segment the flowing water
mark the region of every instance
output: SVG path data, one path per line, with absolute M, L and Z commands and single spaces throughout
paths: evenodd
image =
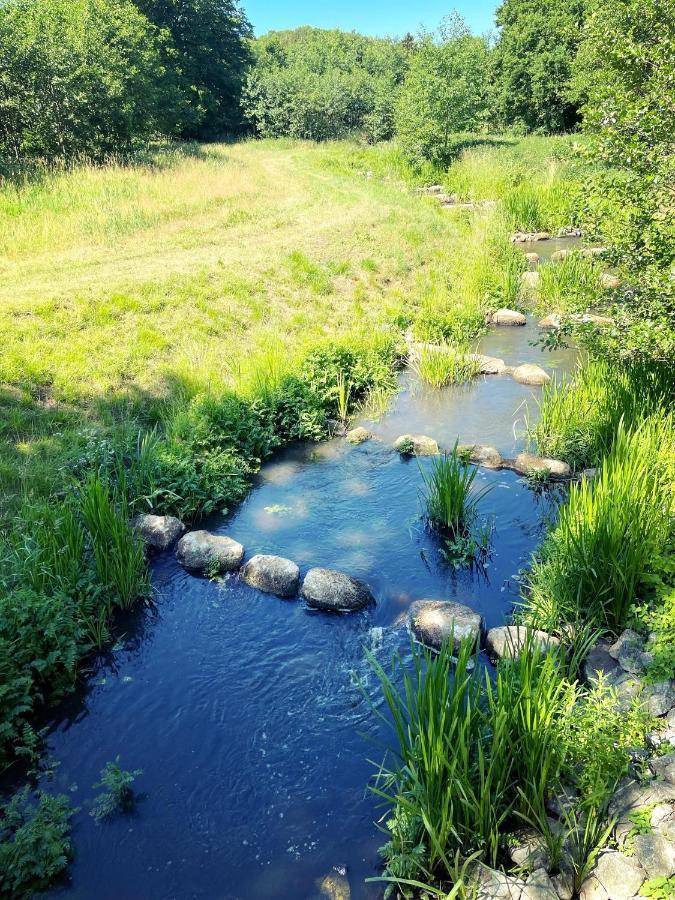
M 219 583 L 189 576 L 168 552 L 152 562 L 157 609 L 140 611 L 127 621 L 126 635 L 108 660 L 99 662 L 84 691 L 56 711 L 47 743 L 58 764 L 47 789 L 67 792 L 81 809 L 74 820 L 75 858 L 66 881 L 51 894 L 90 900 L 177 898 L 294 899 L 322 896 L 317 883 L 335 867 L 346 866 L 352 898 L 380 897 L 382 886 L 363 882 L 378 871 L 377 847 L 384 841 L 374 823 L 382 812 L 366 787 L 383 749 L 368 739 L 382 737 L 363 691 L 376 701 L 378 692 L 365 657 L 368 648 L 385 664 L 396 649 L 410 648 L 404 617 L 411 601 L 421 598 L 454 599 L 481 612 L 488 627 L 504 622 L 519 594 L 518 578 L 555 507 L 559 491 L 535 489 L 511 471 L 480 471 L 477 481 L 493 488 L 480 504 L 481 515 L 494 521 L 491 553 L 485 568 L 455 572 L 441 557 L 436 539 L 423 525 L 419 497 L 422 478 L 417 461 L 399 458 L 390 445 L 401 432 L 423 432 L 450 446 L 458 438 L 492 445 L 508 456 L 523 446 L 525 401 L 534 416 L 539 389 L 519 385 L 507 376 L 480 377 L 468 384 L 435 392 L 404 374 L 399 395 L 381 421 L 367 423 L 380 438 L 354 448 L 342 440 L 288 449 L 264 466 L 247 500 L 232 514 L 212 520 L 209 527 L 243 542 L 247 553 L 270 552 L 296 559 L 303 572 L 311 565 L 335 567 L 367 581 L 377 600 L 375 608 L 341 617 L 308 610 L 300 600 L 281 600 L 249 588 L 232 575 Z M 97 824 L 88 814 L 101 767 L 119 754 L 125 769 L 144 769 L 136 784 L 142 793 L 134 813 Z M 572 367 L 570 351 L 544 355 L 528 343 L 538 334 L 531 322 L 527 328 L 496 328 L 481 341 L 481 352 L 504 358 L 507 364 L 536 360 L 551 370 Z

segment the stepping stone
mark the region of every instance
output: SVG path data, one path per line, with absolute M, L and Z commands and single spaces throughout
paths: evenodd
M 131 523 L 132 527 L 137 530 L 146 548 L 161 551 L 167 550 L 185 533 L 186 527 L 178 518 L 171 516 L 162 516 L 151 514 L 143 514 L 135 517 Z
M 529 640 L 532 646 L 536 646 L 543 652 L 559 646 L 559 639 L 543 631 L 516 625 L 494 627 L 488 631 L 486 639 L 486 648 L 490 657 L 499 658 L 515 656 L 520 654 Z
M 490 321 L 493 325 L 506 326 L 524 326 L 526 323 L 526 317 L 520 312 L 506 308 L 502 308 L 491 314 Z
M 561 249 L 551 253 L 550 260 L 555 263 L 560 261 L 572 255 L 572 250 L 568 249 Z
M 480 354 L 469 354 L 467 358 L 478 365 L 478 370 L 479 374 L 483 374 L 490 375 L 503 373 L 504 369 L 506 368 L 504 360 L 497 358 Z
M 446 641 L 454 638 L 453 649 L 462 639 L 469 638 L 474 642 L 479 640 L 482 627 L 482 617 L 467 606 L 449 601 L 419 600 L 411 604 L 408 615 L 409 627 L 415 638 L 430 649 L 438 651 Z
M 242 569 L 242 577 L 245 582 L 263 592 L 272 594 L 285 598 L 294 597 L 297 593 L 299 581 L 299 568 L 292 560 L 273 555 L 258 554 L 251 558 Z
M 534 472 L 547 472 L 551 477 L 562 478 L 567 478 L 571 476 L 571 469 L 569 465 L 562 461 L 551 458 L 541 457 L 525 452 L 518 454 L 514 461 L 514 469 L 521 474 L 528 475 Z
M 374 436 L 365 427 L 358 427 L 349 431 L 346 435 L 346 442 L 353 444 L 359 444 L 369 440 Z
M 536 265 L 540 260 L 540 255 L 535 252 L 529 252 L 524 254 L 526 260 L 531 264 Z
M 244 548 L 241 544 L 226 536 L 214 535 L 204 530 L 200 530 L 186 533 L 177 544 L 176 556 L 177 560 L 185 569 L 195 572 L 213 574 L 235 571 L 240 568 L 244 555 Z
M 594 247 L 590 248 L 582 248 L 580 252 L 583 257 L 589 258 L 593 258 L 601 256 L 607 252 L 607 248 L 603 247 Z
M 602 273 L 600 277 L 600 283 L 603 288 L 607 290 L 613 290 L 619 288 L 621 281 L 617 276 L 610 273 Z
M 437 443 L 434 439 L 424 435 L 415 435 L 405 434 L 398 437 L 394 443 L 394 448 L 403 455 L 430 456 L 439 454 L 439 448 Z
M 543 232 L 516 232 L 512 237 L 512 242 L 516 243 L 535 242 L 550 239 L 550 233 L 541 231 Z
M 561 326 L 561 316 L 557 313 L 552 313 L 542 318 L 538 323 L 538 327 L 544 330 L 558 330 Z
M 479 464 L 488 468 L 500 468 L 503 463 L 503 459 L 500 453 L 493 447 L 476 444 L 461 444 L 456 448 L 459 454 L 468 456 L 471 462 Z
M 374 598 L 368 587 L 356 579 L 338 571 L 317 567 L 309 570 L 304 579 L 301 590 L 301 595 L 310 607 L 326 611 L 343 612 L 357 611 L 374 602 Z
M 517 366 L 514 370 L 512 376 L 517 382 L 528 385 L 541 385 L 551 382 L 551 377 L 543 368 L 534 364 L 528 363 Z

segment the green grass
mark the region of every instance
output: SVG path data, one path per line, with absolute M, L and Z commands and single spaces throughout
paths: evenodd
M 576 470 L 596 465 L 611 446 L 622 418 L 628 423 L 636 423 L 666 403 L 673 390 L 673 376 L 665 366 L 644 361 L 613 361 L 598 357 L 591 357 L 577 369 L 571 379 L 555 379 L 543 388 L 537 423 L 528 429 L 529 438 L 542 455 L 565 460 Z
M 604 292 L 600 283 L 601 271 L 595 263 L 577 253 L 573 253 L 550 265 L 544 265 L 539 268 L 540 277 L 537 292 L 538 306 L 547 313 L 556 312 L 567 314 L 584 312 L 598 308 L 602 304 Z
M 461 458 L 457 453 L 456 448 L 453 452 L 440 455 L 431 460 L 429 473 L 420 468 L 424 484 L 423 493 L 428 519 L 433 527 L 454 538 L 466 532 L 475 519 L 478 503 L 489 492 L 489 487 L 474 489 L 473 484 L 478 473 L 478 469 Z
M 451 384 L 461 383 L 470 380 L 477 375 L 479 368 L 478 363 L 470 358 L 467 352 L 446 344 L 440 344 L 431 348 L 424 348 L 419 351 L 419 358 L 413 361 L 412 366 L 420 379 L 435 388 L 441 388 Z
M 546 630 L 557 629 L 567 623 L 590 622 L 617 632 L 625 626 L 633 603 L 644 593 L 646 582 L 668 546 L 673 509 L 675 474 L 673 467 L 675 449 L 672 415 L 661 411 L 631 429 L 621 422 L 610 450 L 603 459 L 596 476 L 572 485 L 568 503 L 561 508 L 557 524 L 545 539 L 541 553 L 531 569 L 525 603 L 525 620 Z

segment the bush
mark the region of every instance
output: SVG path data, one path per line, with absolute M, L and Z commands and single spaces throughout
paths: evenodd
M 0 5 L 0 105 L 4 111 L 0 121 L 0 151 L 10 165 L 35 156 L 51 161 L 86 157 L 99 160 L 108 155 L 127 152 L 158 133 L 172 134 L 178 126 L 174 110 L 181 104 L 176 80 L 164 69 L 163 56 L 166 52 L 166 35 L 150 24 L 130 0 L 84 0 L 75 4 L 67 0 L 11 0 Z
M 272 32 L 254 41 L 254 66 L 248 74 L 242 102 L 245 114 L 258 135 L 265 137 L 286 136 L 319 140 L 340 138 L 358 130 L 372 142 L 389 139 L 393 134 L 393 105 L 398 86 L 404 76 L 408 55 L 403 46 L 391 40 L 370 38 L 353 33 L 304 27 L 293 31 Z

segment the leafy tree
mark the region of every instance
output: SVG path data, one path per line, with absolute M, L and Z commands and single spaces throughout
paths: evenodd
M 472 36 L 460 16 L 454 15 L 444 21 L 437 35 L 422 34 L 412 55 L 409 72 L 399 96 L 396 111 L 397 135 L 404 150 L 410 158 L 419 161 L 426 159 L 441 163 L 446 161 L 451 150 L 452 133 L 476 129 L 484 122 L 487 106 L 487 79 L 488 47 L 485 38 Z
M 36 155 L 51 160 L 79 155 L 94 158 L 129 150 L 158 132 L 170 133 L 176 128 L 175 109 L 180 100 L 178 87 L 164 66 L 165 36 L 145 18 L 129 0 L 9 0 L 0 5 L 0 153 L 15 159 Z
M 238 129 L 242 125 L 240 98 L 245 73 L 251 61 L 249 42 L 252 33 L 251 26 L 237 0 L 134 0 L 138 8 L 157 26 L 170 32 L 177 55 L 175 67 L 188 91 L 189 108 L 183 122 L 183 135 L 187 137 L 211 136 Z M 166 64 L 171 65 L 174 58 L 170 53 Z
M 584 14 L 585 0 L 560 0 L 554 4 L 543 0 L 504 0 L 496 14 L 496 21 L 501 30 L 493 54 L 493 66 L 494 76 L 492 98 L 493 113 L 500 124 L 508 126 L 519 125 L 529 130 L 558 131 L 571 129 L 579 122 L 578 105 L 570 98 L 569 91 L 572 67 L 580 39 Z
M 583 38 L 575 68 L 575 86 L 579 95 L 587 98 L 583 107 L 584 127 L 590 136 L 589 155 L 595 166 L 587 186 L 586 224 L 607 239 L 633 284 L 624 331 L 619 340 L 619 348 L 672 360 L 675 329 L 673 210 L 675 206 L 675 142 L 672 135 L 675 118 L 675 6 L 667 0 L 591 0 Z
M 393 105 L 395 93 L 404 76 L 407 54 L 402 44 L 390 40 L 370 38 L 354 33 L 305 27 L 290 31 L 272 32 L 254 42 L 255 64 L 248 76 L 243 99 L 245 114 L 260 136 L 290 136 L 319 140 L 338 138 L 355 131 L 362 131 L 373 142 L 393 135 Z

